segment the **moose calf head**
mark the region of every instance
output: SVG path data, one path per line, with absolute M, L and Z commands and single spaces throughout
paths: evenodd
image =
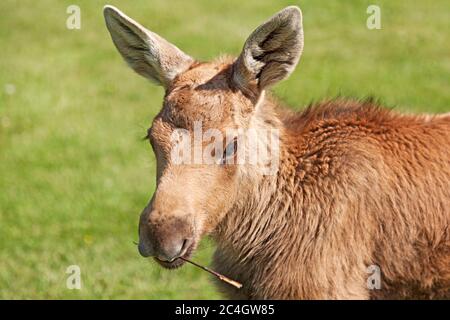
M 182 257 L 189 258 L 202 235 L 212 232 L 227 212 L 231 211 L 240 194 L 241 186 L 252 183 L 263 175 L 258 165 L 238 164 L 236 153 L 253 154 L 248 144 L 240 144 L 240 137 L 245 130 L 267 128 L 270 122 L 264 108 L 264 90 L 289 75 L 298 63 L 303 47 L 303 35 L 300 10 L 296 7 L 287 7 L 262 24 L 250 35 L 237 59 L 221 59 L 211 62 L 199 62 L 194 59 L 158 35 L 150 31 L 112 6 L 105 6 L 104 13 L 107 27 L 118 50 L 129 66 L 139 74 L 164 87 L 165 95 L 162 108 L 148 131 L 148 136 L 157 160 L 157 188 L 147 207 L 142 212 L 139 225 L 139 252 L 144 256 L 154 256 L 161 265 L 167 268 L 179 267 L 183 262 Z M 209 132 L 209 143 L 203 138 L 198 142 L 195 137 L 198 127 L 203 132 Z M 262 139 L 257 133 L 255 139 Z M 184 161 L 180 161 L 180 151 Z

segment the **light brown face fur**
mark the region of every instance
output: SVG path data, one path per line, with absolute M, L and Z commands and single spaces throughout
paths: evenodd
M 432 116 L 400 115 L 382 108 L 372 101 L 335 100 L 318 103 L 297 114 L 283 108 L 264 92 L 267 88 L 288 76 L 298 63 L 303 47 L 302 14 L 297 7 L 286 7 L 250 34 L 238 59 L 227 58 L 205 63 L 197 62 L 176 47 L 112 7 L 106 6 L 105 19 L 114 43 L 125 60 L 138 73 L 163 86 L 166 92 L 161 110 L 147 133 L 157 159 L 157 189 L 140 217 L 139 230 L 140 236 L 139 251 L 144 256 L 153 256 L 166 268 L 180 267 L 183 262 L 179 257 L 190 257 L 202 235 L 211 234 L 218 244 L 213 266 L 220 272 L 242 283 L 244 288 L 238 290 L 220 282 L 219 287 L 229 297 L 237 299 L 353 299 L 386 298 L 450 298 L 450 115 Z M 237 156 L 234 148 L 213 155 L 220 161 L 212 163 L 178 163 L 173 155 L 180 130 L 193 136 L 199 121 L 203 131 L 213 129 L 238 138 L 242 129 L 277 130 L 280 143 L 278 153 L 269 156 L 270 163 L 278 159 L 276 170 L 267 176 L 264 164 L 231 164 L 221 160 Z M 381 269 L 381 288 L 371 290 L 368 286 L 368 266 Z M 235 147 L 234 140 L 224 139 L 219 145 Z M 244 144 L 244 154 L 253 152 Z M 209 141 L 201 141 L 201 147 L 207 146 Z
M 181 234 L 181 229 L 159 231 L 158 227 L 172 223 L 189 225 L 183 237 L 189 240 L 191 246 L 185 256 L 187 258 L 194 249 L 201 236 L 212 231 L 232 205 L 239 182 L 236 168 L 232 165 L 204 164 L 174 164 L 171 158 L 173 143 L 171 139 L 175 129 L 186 129 L 193 137 L 195 121 L 201 123 L 203 131 L 213 128 L 221 131 L 225 134 L 226 130 L 245 126 L 249 119 L 252 103 L 239 91 L 232 92 L 229 85 L 231 64 L 229 60 L 210 63 L 196 64 L 175 79 L 167 91 L 161 112 L 157 116 L 148 132 L 148 136 L 157 158 L 157 188 L 150 203 L 141 215 L 140 232 L 142 241 L 165 242 L 166 232 Z M 240 106 L 247 103 L 249 111 L 243 114 L 242 109 L 235 110 L 235 106 Z M 144 238 L 149 234 L 160 233 L 158 240 Z M 178 260 L 172 264 L 162 263 L 167 267 L 176 267 L 182 262 Z

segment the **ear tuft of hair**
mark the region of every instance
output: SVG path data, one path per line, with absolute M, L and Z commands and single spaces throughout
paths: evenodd
M 188 69 L 194 60 L 175 46 L 156 34 L 147 29 L 126 15 L 118 9 L 110 5 L 106 5 L 103 11 L 106 25 L 111 35 L 112 40 L 119 52 L 130 67 L 139 74 L 151 80 L 157 84 L 168 87 L 171 81 L 180 73 Z
M 288 77 L 294 70 L 300 58 L 303 48 L 304 40 L 303 36 L 302 17 L 300 9 L 295 6 L 290 6 L 280 11 L 258 27 L 249 37 L 246 41 L 242 51 L 235 63 L 233 77 L 235 83 L 244 91 L 253 90 L 261 91 L 266 88 Z

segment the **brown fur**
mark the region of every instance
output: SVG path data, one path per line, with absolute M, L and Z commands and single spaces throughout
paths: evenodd
M 312 105 L 299 114 L 287 111 L 268 98 L 256 113 L 263 125 L 280 129 L 282 133 L 281 163 L 278 175 L 240 180 L 234 195 L 228 190 L 211 188 L 210 198 L 200 198 L 205 211 L 220 213 L 206 218 L 204 233 L 210 232 L 218 244 L 213 266 L 219 271 L 244 284 L 244 288 L 238 291 L 226 284 L 218 283 L 229 298 L 323 299 L 410 298 L 448 298 L 450 287 L 450 187 L 450 117 L 401 115 L 369 102 L 351 101 L 341 99 Z M 202 119 L 212 127 L 239 120 L 244 126 L 246 113 L 231 116 L 233 105 L 244 105 L 246 100 L 238 91 L 234 97 L 227 85 L 229 81 L 226 76 L 232 63 L 222 61 L 200 64 L 177 79 L 172 90 L 166 97 L 166 106 L 154 122 L 159 123 L 161 117 L 177 126 L 190 127 L 190 119 Z M 367 290 L 367 265 L 379 265 L 382 272 L 382 290 Z M 217 204 L 218 194 L 234 201 L 231 207 L 223 210 L 208 207 Z M 202 179 L 199 185 L 192 183 L 192 197 L 203 190 L 198 188 L 209 184 Z M 186 175 L 179 172 L 187 180 L 179 186 L 185 190 L 190 179 L 196 180 L 195 172 Z M 223 70 L 212 80 L 203 82 L 213 70 Z M 172 191 L 166 200 L 173 203 L 175 197 Z M 180 105 L 174 109 L 170 102 Z M 191 86 L 199 95 L 199 102 Z M 218 106 L 211 101 L 222 101 Z M 215 107 L 220 108 L 216 118 Z M 230 186 L 224 178 L 221 183 Z
M 213 264 L 218 270 L 247 284 L 242 291 L 221 285 L 230 298 L 318 299 L 415 298 L 450 298 L 450 189 L 450 116 L 427 119 L 421 116 L 399 115 L 368 102 L 337 100 L 311 106 L 301 113 L 282 116 L 283 144 L 280 171 L 276 177 L 267 177 L 258 184 L 242 185 L 240 193 L 246 195 L 219 225 L 214 236 L 219 244 Z M 381 290 L 368 290 L 366 267 L 373 264 L 379 265 L 382 272 Z M 270 110 L 277 107 L 268 102 L 264 107 Z
M 338 99 L 314 104 L 298 114 L 283 107 L 264 92 L 269 85 L 288 76 L 298 61 L 303 45 L 301 14 L 298 8 L 289 7 L 268 20 L 251 35 L 238 59 L 224 58 L 212 62 L 200 63 L 170 47 L 182 61 L 166 59 L 157 61 L 167 53 L 155 55 L 148 67 L 141 49 L 134 53 L 136 42 L 143 46 L 152 43 L 160 51 L 169 46 L 167 42 L 158 47 L 158 38 L 151 32 L 146 41 L 146 30 L 113 7 L 106 7 L 105 14 L 114 41 L 124 57 L 131 57 L 137 72 L 162 84 L 166 90 L 163 107 L 147 133 L 157 157 L 157 189 L 141 216 L 139 250 L 143 256 L 156 256 L 159 263 L 168 268 L 175 268 L 184 264 L 181 259 L 170 260 L 168 252 L 180 252 L 178 256 L 190 257 L 201 237 L 209 233 L 216 240 L 217 246 L 213 264 L 218 271 L 242 283 L 244 287 L 239 290 L 221 282 L 217 283 L 228 297 L 242 299 L 311 299 L 450 298 L 450 115 L 404 115 L 382 108 L 373 102 Z M 172 145 L 170 138 L 176 127 L 192 131 L 195 121 L 201 121 L 204 129 L 213 128 L 220 130 L 243 128 L 278 129 L 280 133 L 280 163 L 275 175 L 264 175 L 257 165 L 175 165 L 170 156 Z M 381 268 L 381 289 L 369 290 L 367 268 L 372 264 Z M 178 71 L 166 73 L 166 69 Z

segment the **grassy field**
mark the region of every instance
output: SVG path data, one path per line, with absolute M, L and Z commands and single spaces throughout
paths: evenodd
M 0 5 L 0 165 L 0 298 L 129 299 L 189 299 L 220 298 L 208 275 L 188 265 L 177 271 L 166 271 L 139 256 L 136 249 L 138 215 L 154 190 L 155 161 L 149 145 L 141 139 L 161 105 L 163 91 L 127 69 L 112 43 L 103 22 L 102 7 L 107 3 L 115 5 L 154 31 L 169 39 L 192 56 L 205 60 L 227 53 L 237 55 L 249 33 L 261 22 L 286 5 L 299 4 L 304 14 L 305 51 L 297 71 L 289 79 L 274 89 L 280 98 L 295 108 L 300 108 L 309 102 L 338 95 L 361 97 L 372 95 L 378 97 L 387 105 L 403 111 L 422 112 L 450 111 L 450 4 L 449 0 L 423 1 L 317 1 L 174 1 L 154 0 L 132 1 L 25 1 L 1 0 Z M 77 264 L 81 267 L 82 290 L 66 289 L 66 267 Z M 380 4 L 382 29 L 369 31 L 366 27 L 368 4 Z M 76 3 L 81 9 L 81 30 L 66 29 L 66 7 Z M 208 265 L 214 246 L 212 242 L 204 241 L 195 257 L 196 261 Z

